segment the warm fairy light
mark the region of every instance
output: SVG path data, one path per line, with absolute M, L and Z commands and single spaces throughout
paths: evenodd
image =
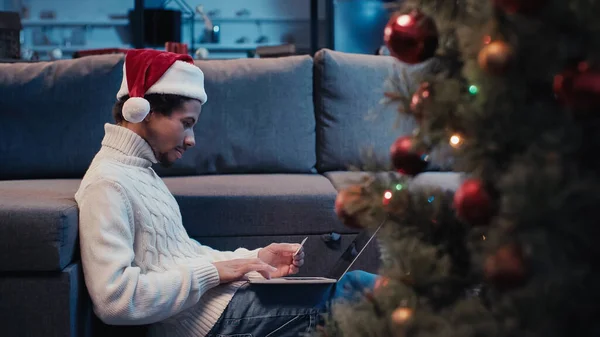
M 420 100 L 421 100 L 419 96 L 417 95 L 413 95 L 412 99 L 411 97 L 411 102 L 414 106 L 415 105 L 419 104 Z
M 406 14 L 398 17 L 396 22 L 399 26 L 406 27 L 412 24 L 412 20 L 413 21 L 411 16 Z
M 390 34 L 391 36 L 392 30 L 390 27 L 386 27 L 384 30 L 384 35 L 387 37 L 389 37 Z
M 462 137 L 458 134 L 455 134 L 450 137 L 450 145 L 455 148 L 459 148 L 463 141 Z
M 390 191 L 386 191 L 384 194 L 384 198 L 388 200 L 392 198 L 392 192 Z
M 392 320 L 397 324 L 402 324 L 409 320 L 412 316 L 413 315 L 413 311 L 409 308 L 402 307 L 393 311 L 392 316 Z
M 391 199 L 393 195 L 391 190 L 386 190 L 384 193 L 382 202 L 384 206 L 390 205 L 389 204 Z

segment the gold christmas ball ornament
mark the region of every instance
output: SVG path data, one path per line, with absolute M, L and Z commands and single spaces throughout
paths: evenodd
M 512 47 L 507 43 L 497 40 L 499 41 L 493 41 L 483 47 L 478 54 L 478 63 L 481 68 L 488 73 L 494 75 L 502 75 L 509 69 L 514 57 L 514 53 Z
M 354 229 L 358 229 L 362 228 L 359 218 L 366 208 L 362 199 L 365 195 L 361 185 L 352 185 L 340 191 L 336 197 L 334 205 L 335 212 L 338 217 L 346 226 Z

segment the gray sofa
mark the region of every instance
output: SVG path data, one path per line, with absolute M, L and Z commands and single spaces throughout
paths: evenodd
M 274 59 L 252 59 L 196 62 L 205 74 L 208 99 L 196 128 L 196 146 L 176 165 L 168 170 L 156 168 L 180 204 L 184 224 L 191 237 L 219 249 L 254 248 L 275 241 L 298 242 L 308 235 L 306 264 L 300 275 L 322 275 L 328 271 L 357 233 L 339 222 L 332 210 L 336 192 L 347 180 L 349 165 L 359 166 L 369 148 L 381 160 L 386 161 L 389 147 L 398 135 L 410 133 L 415 124 L 408 118 L 397 129 L 395 107 L 380 107 L 384 80 L 399 64 L 389 57 L 346 54 L 322 49 L 313 57 L 297 56 Z M 2 336 L 73 336 L 139 334 L 141 330 L 107 329 L 93 315 L 83 279 L 78 254 L 78 210 L 73 195 L 92 158 L 99 148 L 105 122 L 112 122 L 111 109 L 121 81 L 123 60 L 122 55 L 106 55 L 51 62 L 0 64 L 0 327 Z M 354 267 L 375 272 L 378 266 L 377 248 L 374 244 Z M 455 188 L 456 180 L 431 174 L 426 179 Z M 379 112 L 374 120 L 365 118 L 373 108 Z M 407 71 L 418 71 L 418 66 Z

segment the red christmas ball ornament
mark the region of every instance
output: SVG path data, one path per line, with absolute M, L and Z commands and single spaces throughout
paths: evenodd
M 424 155 L 413 150 L 413 141 L 411 136 L 402 136 L 397 138 L 390 148 L 391 159 L 394 167 L 399 173 L 410 175 L 415 175 L 421 173 L 427 167 L 427 162 L 421 157 Z
M 413 10 L 408 13 L 399 13 L 392 16 L 385 27 L 384 32 L 384 41 L 389 50 L 391 55 L 403 62 L 410 64 L 414 64 L 422 62 L 434 56 L 438 46 L 438 32 L 434 21 L 418 10 Z
M 362 228 L 358 220 L 358 216 L 362 209 L 357 206 L 360 202 L 363 196 L 362 187 L 359 185 L 353 185 L 340 191 L 337 195 L 335 202 L 335 212 L 339 219 L 348 227 L 358 229 Z
M 484 265 L 484 274 L 487 280 L 493 283 L 499 288 L 509 288 L 518 286 L 522 284 L 526 278 L 527 269 L 526 271 L 525 261 L 521 247 L 519 245 L 512 243 L 501 247 L 492 255 L 487 258 Z
M 419 124 L 424 120 L 425 116 L 425 106 L 426 102 L 432 95 L 432 91 L 431 84 L 427 82 L 423 82 L 416 91 L 413 95 L 411 99 L 410 108 L 411 112 Z
M 474 179 L 466 179 L 455 193 L 453 203 L 459 217 L 473 225 L 481 225 L 487 223 L 492 214 L 492 201 L 490 196 L 484 187 L 481 181 Z
M 556 97 L 560 103 L 577 108 L 581 108 L 600 107 L 600 71 L 591 68 L 587 62 L 580 62 L 576 68 L 570 68 L 559 74 L 554 77 L 553 87 Z
M 547 2 L 547 0 L 493 0 L 494 5 L 498 8 L 509 14 L 514 14 L 518 13 L 525 14 L 531 14 L 537 11 L 544 6 Z

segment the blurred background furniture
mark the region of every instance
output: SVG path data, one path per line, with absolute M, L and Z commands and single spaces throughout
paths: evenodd
M 21 17 L 22 28 L 19 39 L 21 44 L 21 60 L 50 60 L 72 58 L 75 53 L 80 57 L 83 51 L 105 49 L 148 48 L 163 49 L 166 42 L 187 43 L 190 55 L 213 59 L 256 57 L 258 47 L 294 45 L 296 55 L 313 55 L 321 48 L 361 54 L 373 54 L 383 44 L 381 31 L 389 15 L 388 0 L 309 0 L 305 1 L 281 0 L 226 1 L 214 0 L 109 0 L 100 2 L 95 0 L 0 0 L 0 10 L 17 12 Z

